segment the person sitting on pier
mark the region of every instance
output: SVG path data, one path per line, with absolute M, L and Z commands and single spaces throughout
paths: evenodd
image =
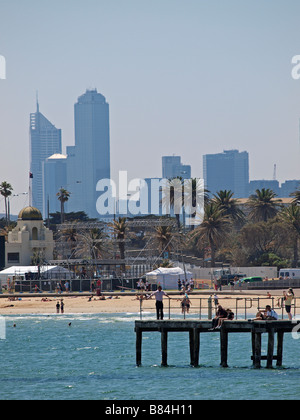
M 267 305 L 265 310 L 264 311 L 260 311 L 256 314 L 256 318 L 253 319 L 255 320 L 277 320 L 278 318 L 278 314 L 274 311 L 276 310 L 272 310 L 270 305 Z
M 227 318 L 219 318 L 217 327 L 216 328 L 216 329 L 220 329 L 225 319 L 226 320 L 233 320 L 234 318 L 234 314 L 231 309 L 228 308 L 227 310 L 226 308 Z
M 278 320 L 278 316 L 276 312 L 274 311 L 276 310 L 271 309 L 271 306 L 269 305 L 267 305 L 265 311 L 264 310 L 265 315 L 264 319 L 269 320 Z
M 216 315 L 212 321 L 212 326 L 211 330 L 214 330 L 218 326 L 220 318 L 221 319 L 227 319 L 227 315 L 228 315 L 226 310 L 220 305 L 218 305 L 216 313 Z

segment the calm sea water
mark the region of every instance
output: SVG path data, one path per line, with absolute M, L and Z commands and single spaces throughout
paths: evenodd
M 143 333 L 142 367 L 137 368 L 135 364 L 135 342 L 134 321 L 139 318 L 137 314 L 66 315 L 31 315 L 6 317 L 6 340 L 0 340 L 0 358 L 1 362 L 0 385 L 0 400 L 29 399 L 66 400 L 70 399 L 127 400 L 192 400 L 215 399 L 300 399 L 300 340 L 294 340 L 290 334 L 285 334 L 283 368 L 254 370 L 251 366 L 251 343 L 250 334 L 230 334 L 229 339 L 229 369 L 220 368 L 220 346 L 218 333 L 201 335 L 200 368 L 189 367 L 188 333 L 169 333 L 168 350 L 168 368 L 161 367 L 160 334 L 156 332 Z M 263 334 L 263 349 L 266 354 L 267 348 L 267 336 Z

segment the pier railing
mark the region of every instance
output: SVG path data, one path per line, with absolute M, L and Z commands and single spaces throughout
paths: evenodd
M 230 309 L 234 314 L 234 319 L 247 319 L 251 314 L 252 318 L 258 311 L 265 310 L 267 304 L 268 305 L 277 312 L 279 318 L 284 319 L 285 311 L 284 299 L 280 297 L 256 297 L 252 298 L 246 297 L 230 297 L 218 298 L 216 302 L 213 297 L 193 297 L 189 296 L 190 307 L 180 305 L 182 304 L 183 297 L 169 297 L 164 299 L 164 318 L 170 320 L 175 314 L 177 319 L 179 315 L 184 319 L 191 317 L 201 319 L 203 318 L 212 319 L 215 315 L 218 303 L 225 309 Z M 147 314 L 155 309 L 155 299 L 147 299 L 142 295 L 139 297 L 140 301 L 140 319 L 142 320 L 145 313 Z M 291 312 L 295 318 L 298 309 L 300 308 L 297 303 L 297 297 L 293 300 Z M 228 300 L 230 300 L 231 305 L 234 301 L 234 305 L 229 306 Z

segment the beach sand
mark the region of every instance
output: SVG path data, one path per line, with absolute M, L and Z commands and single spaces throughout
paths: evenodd
M 140 302 L 134 294 L 130 296 L 119 294 L 110 298 L 107 295 L 105 300 L 101 300 L 97 297 L 92 297 L 90 302 L 88 296 L 70 296 L 63 294 L 58 297 L 52 296 L 45 299 L 41 293 L 39 296 L 23 297 L 19 300 L 10 300 L 6 297 L 0 299 L 0 315 L 45 314 L 56 314 L 56 303 L 62 299 L 64 302 L 64 314 L 71 314 L 110 313 L 133 313 L 139 314 L 140 310 Z M 260 308 L 273 304 L 280 318 L 283 310 L 277 306 L 277 298 L 283 296 L 282 291 L 277 290 L 269 292 L 274 299 L 267 297 L 267 292 L 249 292 L 217 293 L 220 303 L 225 309 L 229 308 L 236 314 L 236 302 L 238 297 L 238 316 L 244 316 L 245 312 L 245 298 L 247 309 L 247 317 L 255 315 L 257 311 L 258 299 Z M 206 291 L 205 294 L 190 293 L 191 304 L 190 315 L 195 314 L 195 317 L 199 317 L 200 302 L 199 298 L 202 298 L 202 305 L 201 314 L 207 315 L 207 300 L 209 297 L 209 293 L 213 294 L 213 291 Z M 170 301 L 171 313 L 177 314 L 181 312 L 180 299 L 183 297 L 179 295 L 172 295 L 172 300 Z M 143 302 L 143 313 L 155 313 L 155 298 Z M 169 309 L 169 302 L 167 298 L 164 298 L 164 305 L 166 317 Z M 294 290 L 297 301 L 297 306 L 300 306 L 300 290 Z M 300 314 L 300 308 L 297 308 L 297 314 Z

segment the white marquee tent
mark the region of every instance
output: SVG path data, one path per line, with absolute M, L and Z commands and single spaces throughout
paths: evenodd
M 192 273 L 185 271 L 179 267 L 171 268 L 166 268 L 160 267 L 153 271 L 146 274 L 146 279 L 150 284 L 154 284 L 161 285 L 163 289 L 177 289 L 178 283 L 178 279 L 183 280 L 187 280 L 189 281 L 192 277 Z

